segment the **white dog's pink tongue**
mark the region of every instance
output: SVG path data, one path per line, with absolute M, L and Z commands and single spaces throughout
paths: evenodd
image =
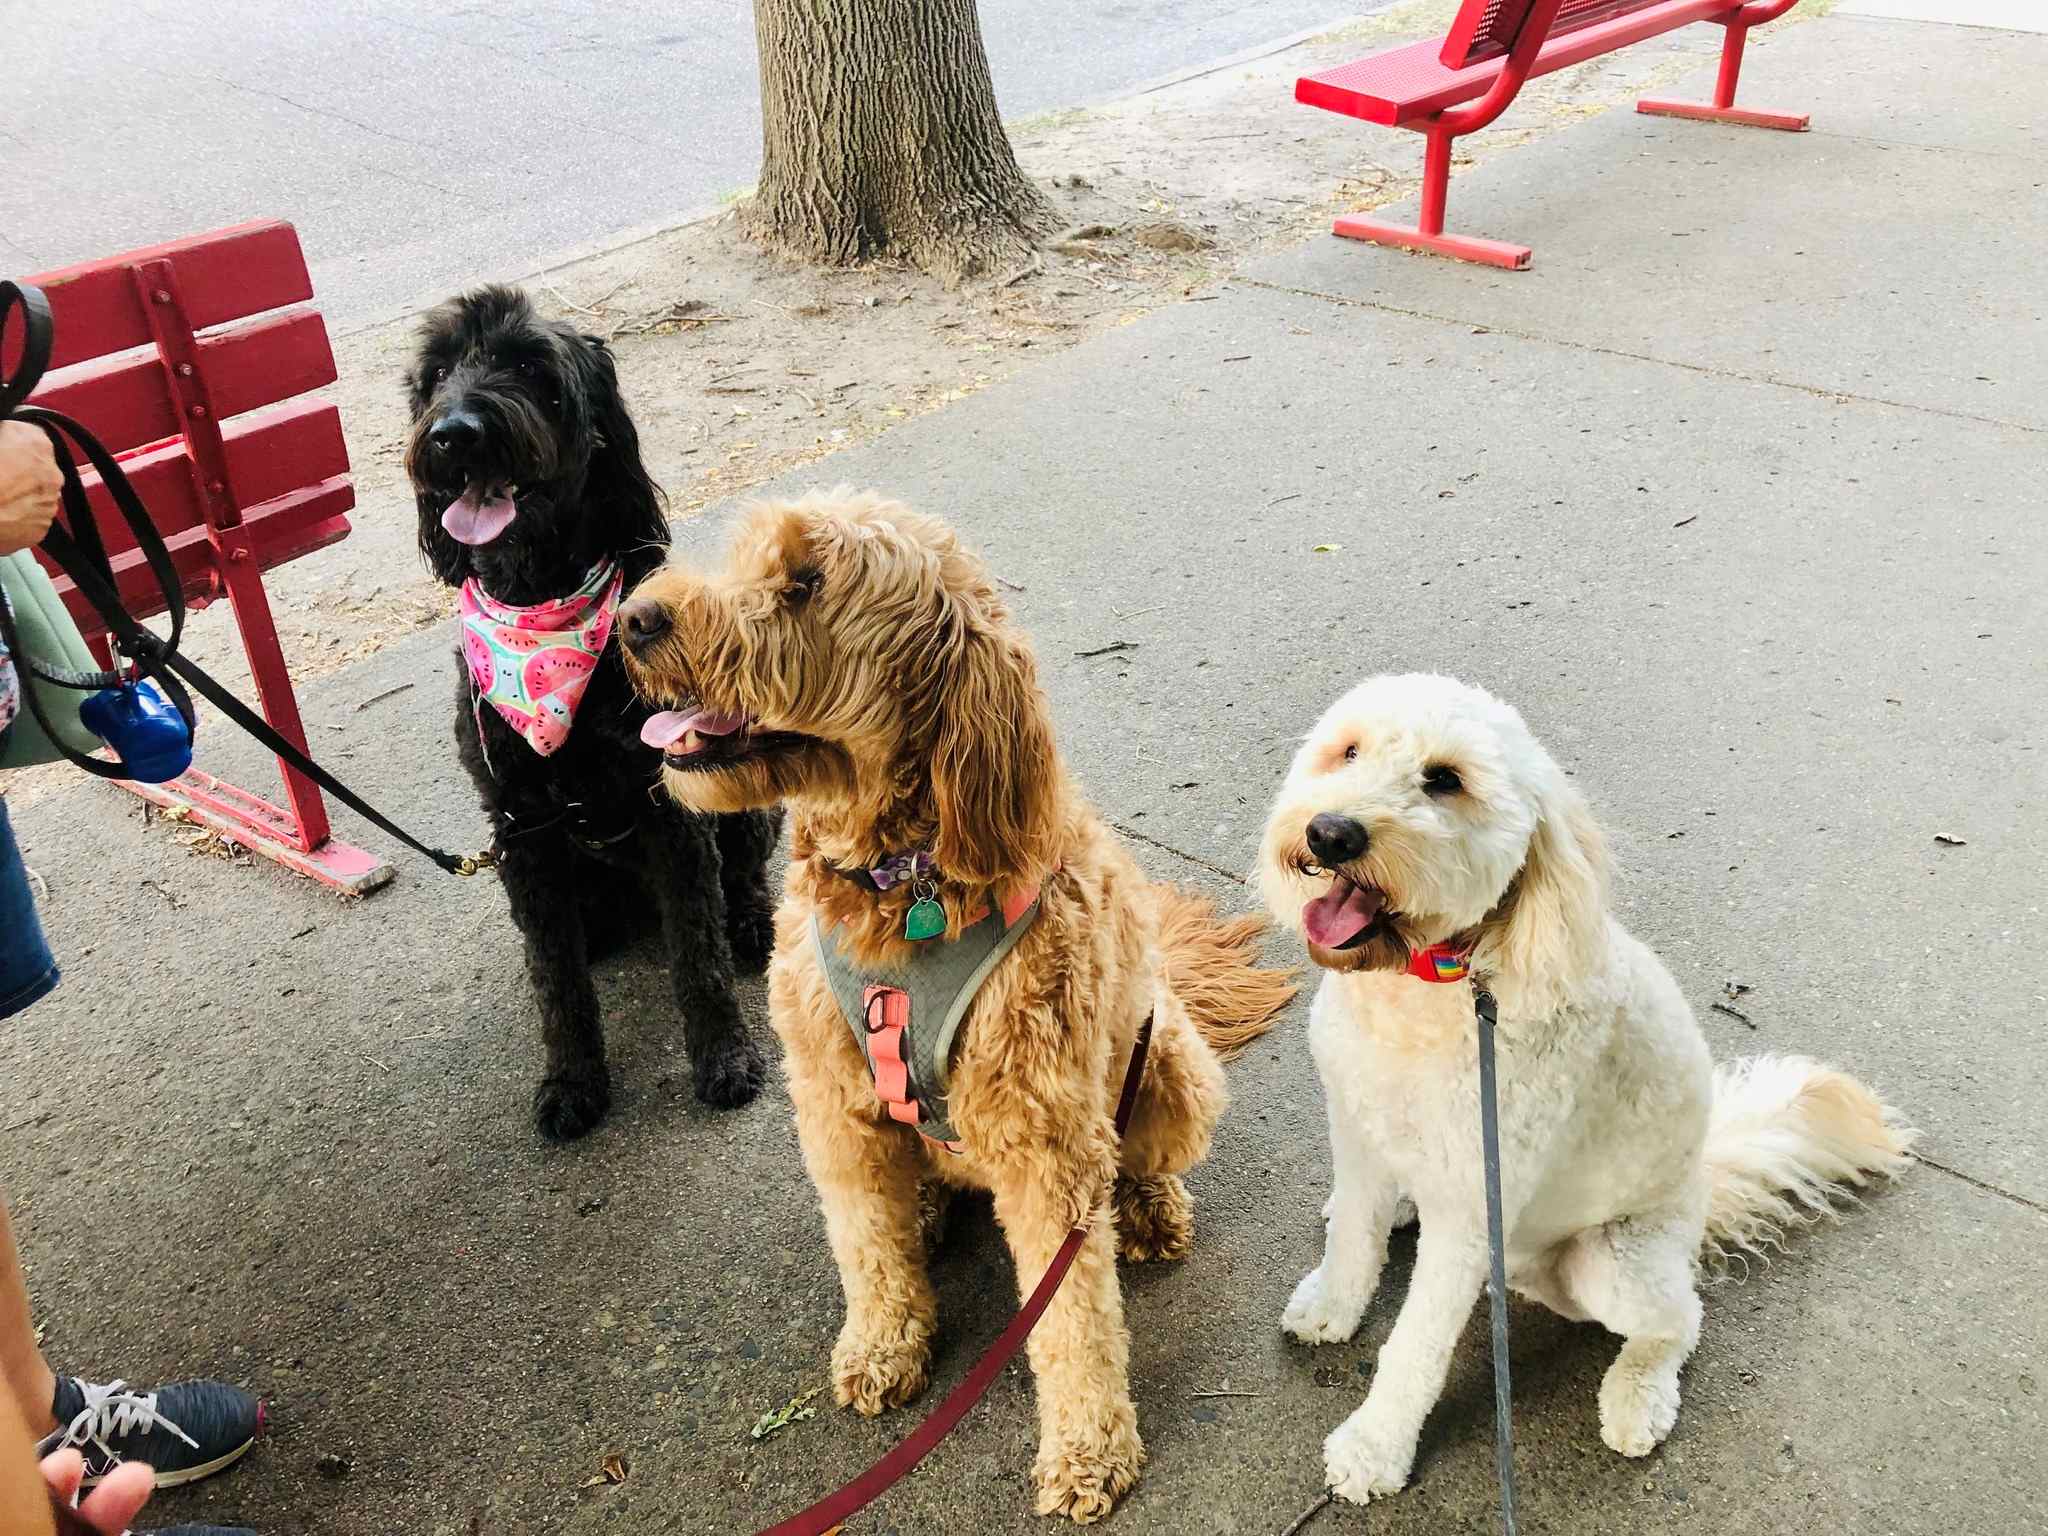
M 517 516 L 516 506 L 510 495 L 500 489 L 485 494 L 472 486 L 448 506 L 441 518 L 443 529 L 457 541 L 470 546 L 480 546 L 495 541 L 511 524 Z
M 702 749 L 701 737 L 724 737 L 745 726 L 746 718 L 743 714 L 722 715 L 700 710 L 686 711 L 664 711 L 651 716 L 643 726 L 640 736 L 644 744 L 674 755 L 686 756 Z
M 1305 905 L 1303 912 L 1304 929 L 1310 941 L 1322 949 L 1337 949 L 1353 939 L 1374 921 L 1383 903 L 1382 893 L 1375 889 L 1360 886 L 1339 874 L 1327 893 Z

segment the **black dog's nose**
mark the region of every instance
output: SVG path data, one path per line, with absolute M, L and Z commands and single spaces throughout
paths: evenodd
M 624 603 L 619 610 L 619 620 L 628 646 L 638 653 L 655 643 L 671 629 L 671 622 L 665 606 L 653 599 L 635 598 Z
M 441 454 L 453 457 L 464 455 L 473 450 L 481 443 L 484 435 L 483 422 L 474 414 L 465 410 L 451 410 L 440 417 L 428 431 L 428 440 L 431 446 Z
M 1309 821 L 1306 831 L 1306 840 L 1311 854 L 1317 863 L 1327 868 L 1334 868 L 1352 862 L 1364 853 L 1368 845 L 1368 833 L 1364 825 L 1354 819 L 1334 813 L 1319 813 Z

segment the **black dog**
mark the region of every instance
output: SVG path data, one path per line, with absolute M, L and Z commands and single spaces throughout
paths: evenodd
M 541 320 L 521 292 L 488 286 L 449 301 L 428 315 L 410 385 L 413 427 L 406 463 L 417 494 L 421 552 L 440 581 L 464 588 L 464 646 L 457 663 L 455 740 L 493 823 L 502 876 L 540 1007 L 547 1070 L 534 1095 L 537 1126 L 549 1138 L 570 1139 L 589 1131 L 608 1109 L 611 1091 L 589 954 L 615 940 L 650 899 L 659 913 L 699 1098 L 719 1108 L 748 1103 L 761 1085 L 762 1059 L 743 1022 L 733 990 L 735 964 L 758 973 L 771 954 L 773 905 L 765 869 L 779 832 L 779 817 L 749 814 L 699 818 L 655 791 L 661 755 L 638 739 L 647 712 L 632 696 L 606 608 L 662 562 L 669 539 L 660 494 L 645 471 L 608 347 L 569 326 Z M 584 622 L 552 635 L 567 616 Z

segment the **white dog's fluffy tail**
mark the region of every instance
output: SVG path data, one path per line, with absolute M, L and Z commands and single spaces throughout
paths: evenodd
M 1704 1245 L 1709 1256 L 1724 1258 L 1737 1249 L 1757 1253 L 1779 1241 L 1786 1229 L 1833 1213 L 1835 1201 L 1853 1199 L 1851 1187 L 1900 1174 L 1918 1133 L 1862 1083 L 1844 1073 L 1801 1056 L 1758 1056 L 1718 1065 L 1704 1153 L 1712 1190 Z

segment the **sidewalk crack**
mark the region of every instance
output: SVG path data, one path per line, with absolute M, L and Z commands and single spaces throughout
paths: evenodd
M 2041 435 L 2048 434 L 2048 428 L 2023 422 L 1824 387 L 1776 377 L 1723 368 L 1535 333 L 1477 320 L 1267 281 L 1238 274 L 1229 279 L 1232 284 L 1448 325 L 1483 326 L 1487 333 L 1562 349 L 1659 365 L 1708 377 L 1778 388 L 1830 401 L 1874 405 Z
M 1973 1176 L 1918 1152 L 1909 1152 L 1911 1159 L 1924 1166 L 1944 1173 L 1979 1190 L 2044 1215 L 2048 1215 L 2048 1204 L 2005 1189 Z
M 1118 833 L 1128 838 L 1169 854 L 1186 862 L 1239 885 L 1247 884 L 1244 875 L 1226 868 L 1198 855 L 1187 852 L 1121 823 L 1112 821 L 1108 824 Z

